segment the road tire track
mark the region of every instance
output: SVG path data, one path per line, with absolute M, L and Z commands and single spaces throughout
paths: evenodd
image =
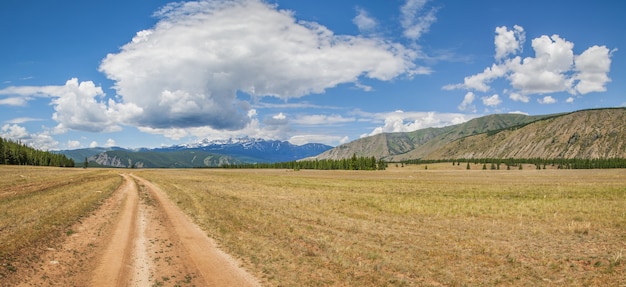
M 170 201 L 162 190 L 150 182 L 139 177 L 133 175 L 139 184 L 146 187 L 147 189 L 157 202 L 160 209 L 165 213 L 168 221 L 166 225 L 172 234 L 177 237 L 186 256 L 190 261 L 185 263 L 194 265 L 186 268 L 198 270 L 203 282 L 202 286 L 260 286 L 257 280 L 251 275 L 238 266 L 237 261 L 225 253 L 218 249 L 214 241 L 205 234 L 197 225 L 193 224 L 190 220 L 176 205 Z
M 238 262 L 217 248 L 214 242 L 181 211 L 175 204 L 170 201 L 165 193 L 154 184 L 137 176 L 124 174 L 122 183 L 111 197 L 101 207 L 88 217 L 75 224 L 71 229 L 79 231 L 53 248 L 49 248 L 41 254 L 40 261 L 33 266 L 33 272 L 19 280 L 18 286 L 182 286 L 260 286 L 258 280 L 238 266 Z
M 95 271 L 92 286 L 125 286 L 130 277 L 130 263 L 134 239 L 136 235 L 137 219 L 137 212 L 139 204 L 139 200 L 136 183 L 126 175 L 122 175 L 124 178 L 124 182 L 119 190 L 125 194 L 126 199 L 123 207 L 118 217 L 119 218 L 113 230 L 113 234 Z

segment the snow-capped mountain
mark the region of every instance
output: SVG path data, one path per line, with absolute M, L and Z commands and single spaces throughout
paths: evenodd
M 239 138 L 220 139 L 216 140 L 204 139 L 196 143 L 178 145 L 166 148 L 164 148 L 169 150 L 192 149 L 208 152 L 226 155 L 241 159 L 246 162 L 278 162 L 298 160 L 304 158 L 317 155 L 332 148 L 331 146 L 315 143 L 311 143 L 303 145 L 294 145 L 287 141 L 272 140 L 268 140 L 257 138 L 243 137 Z
M 318 155 L 332 148 L 328 145 L 311 143 L 303 145 L 295 145 L 285 141 L 259 139 L 259 138 L 242 137 L 222 140 L 213 140 L 205 139 L 196 143 L 184 144 L 167 147 L 148 149 L 144 148 L 131 150 L 122 148 L 108 149 L 99 148 L 64 151 L 59 151 L 80 164 L 86 157 L 91 162 L 104 166 L 127 167 L 187 167 L 218 166 L 222 164 L 243 163 L 267 163 L 293 161 Z

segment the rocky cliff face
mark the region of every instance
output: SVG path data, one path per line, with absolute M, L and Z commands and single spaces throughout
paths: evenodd
M 118 157 L 112 157 L 110 156 L 106 153 L 101 153 L 96 155 L 89 158 L 89 162 L 93 161 L 101 165 L 107 166 L 118 167 L 126 167 Z
M 133 163 L 131 159 L 123 159 L 119 157 L 110 155 L 106 152 L 104 152 L 90 157 L 87 159 L 91 162 L 95 162 L 103 166 L 107 166 L 121 168 L 126 168 L 130 167 L 143 168 L 144 164 L 140 161 Z

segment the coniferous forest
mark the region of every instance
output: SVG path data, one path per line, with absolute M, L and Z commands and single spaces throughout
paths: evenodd
M 44 166 L 69 167 L 74 167 L 75 164 L 73 160 L 66 157 L 66 156 L 45 151 L 38 150 L 27 146 L 18 142 L 13 142 L 13 141 L 0 138 L 0 164 L 11 165 L 21 165 Z
M 374 157 L 357 157 L 355 153 L 351 158 L 334 160 L 330 159 L 318 160 L 308 160 L 284 162 L 270 163 L 238 164 L 226 165 L 220 166 L 223 168 L 284 168 L 297 170 L 304 169 L 327 170 L 385 170 L 387 167 L 387 163 L 382 160 L 378 160 Z
M 559 159 L 525 158 L 509 158 L 505 159 L 489 158 L 477 158 L 473 159 L 453 159 L 431 160 L 409 160 L 401 162 L 404 164 L 423 164 L 443 162 L 452 162 L 458 165 L 461 163 L 466 163 L 481 164 L 485 166 L 489 163 L 490 169 L 498 169 L 502 168 L 507 169 L 511 169 L 511 167 L 519 167 L 520 164 L 531 164 L 535 165 L 536 169 L 544 169 L 548 166 L 555 167 L 559 169 L 599 169 L 622 168 L 626 168 L 626 159 L 622 158 L 607 158 L 585 159 L 575 159 L 577 158 L 567 159 L 563 158 Z

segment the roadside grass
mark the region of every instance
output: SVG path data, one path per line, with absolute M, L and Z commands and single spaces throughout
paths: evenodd
M 423 286 L 562 285 L 621 286 L 626 284 L 626 263 L 623 256 L 626 249 L 626 172 L 622 170 L 507 170 L 494 171 L 472 170 L 446 170 L 443 165 L 435 165 L 426 170 L 419 168 L 392 168 L 386 171 L 308 171 L 264 170 L 137 170 L 139 175 L 157 184 L 227 252 L 242 260 L 245 267 L 270 286 Z
M 54 241 L 63 236 L 70 236 L 76 232 L 69 227 L 88 214 L 101 204 L 103 200 L 109 197 L 120 184 L 122 180 L 118 174 L 109 170 L 99 170 L 69 169 L 42 167 L 10 166 L 0 166 L 0 279 L 20 270 L 15 265 L 24 265 L 28 258 L 16 258 L 17 254 L 23 254 L 23 249 L 43 248 L 47 241 Z M 36 253 L 25 253 L 36 257 Z

